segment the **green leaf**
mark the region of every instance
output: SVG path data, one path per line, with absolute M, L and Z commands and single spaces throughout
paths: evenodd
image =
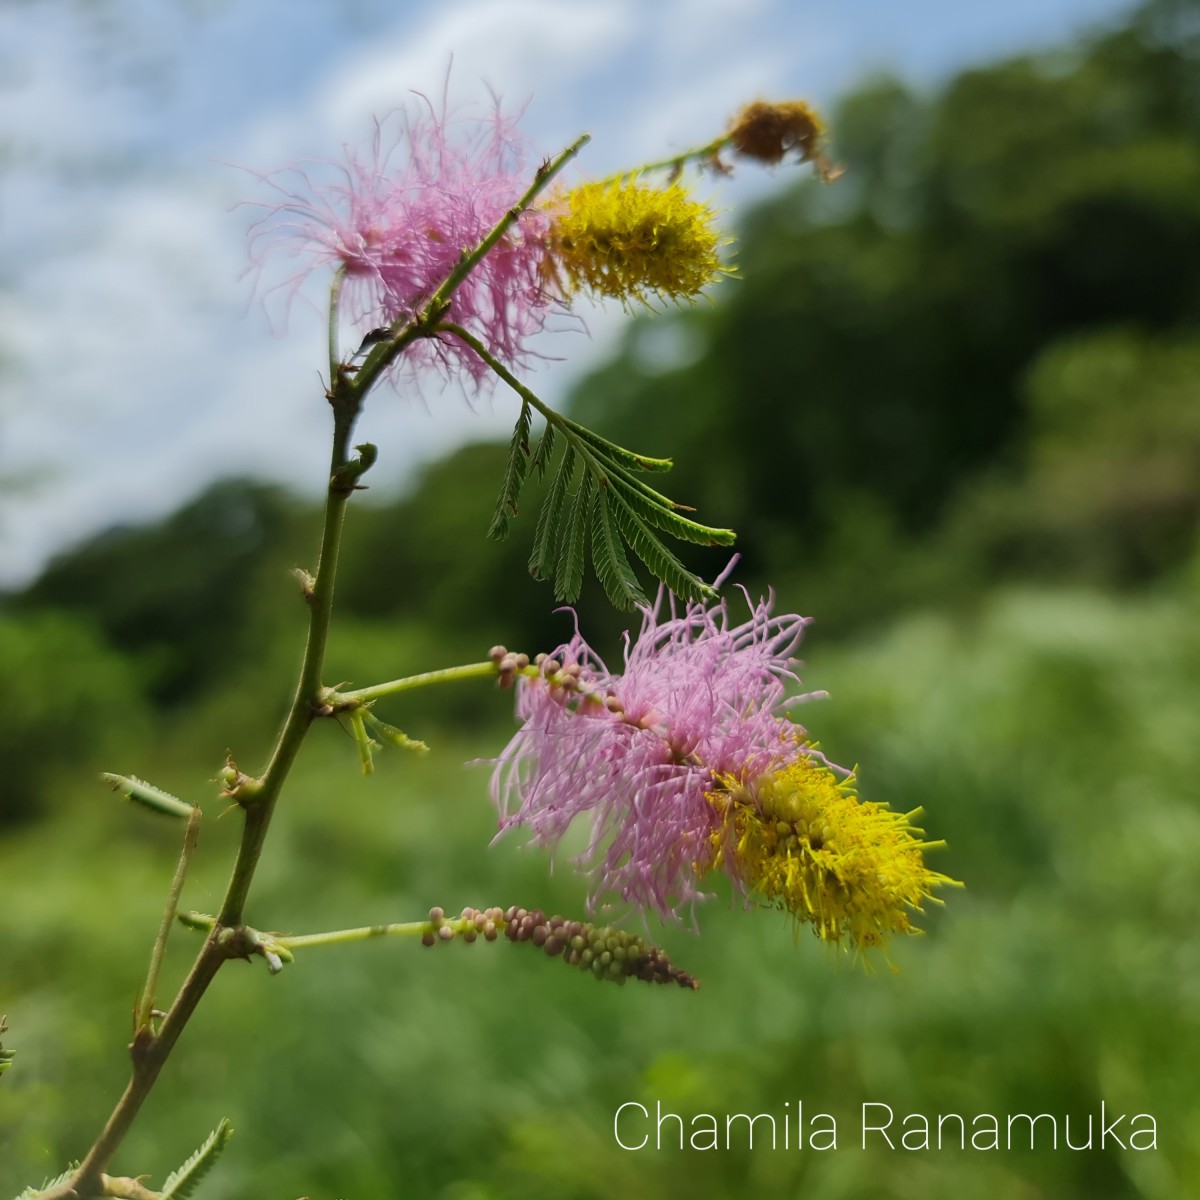
M 373 773 L 373 750 L 381 747 L 371 737 L 367 731 L 363 709 L 356 708 L 350 711 L 349 716 L 352 736 L 355 742 L 359 755 L 362 774 L 368 775 Z
M 679 514 L 686 507 L 657 491 L 637 477 L 637 473 L 666 471 L 672 460 L 635 454 L 549 408 L 516 381 L 508 380 L 522 398 L 522 407 L 510 441 L 501 491 L 488 533 L 491 538 L 505 538 L 531 464 L 540 479 L 548 472 L 556 440 L 566 444 L 537 519 L 529 562 L 530 573 L 539 580 L 553 576 L 557 597 L 571 602 L 577 598 L 582 584 L 589 542 L 596 574 L 613 603 L 624 609 L 645 602 L 645 596 L 626 551 L 628 546 L 666 586 L 687 599 L 713 595 L 712 590 L 684 568 L 655 531 L 659 530 L 682 541 L 703 545 L 729 545 L 734 539 L 733 531 L 706 526 Z M 546 427 L 532 455 L 529 447 L 533 409 L 545 416 Z
M 564 427 L 572 432 L 594 450 L 607 462 L 617 464 L 631 470 L 658 472 L 669 471 L 673 465 L 671 458 L 658 458 L 634 453 L 605 438 L 586 427 L 565 417 L 560 417 Z
M 167 816 L 189 818 L 193 811 L 193 806 L 170 794 L 142 780 L 111 773 L 102 773 L 101 778 L 128 799 Z
M 604 489 L 598 489 L 595 504 L 592 547 L 592 557 L 597 576 L 615 607 L 627 609 L 646 603 L 646 597 L 629 562 Z
M 524 482 L 530 458 L 529 442 L 533 409 L 527 401 L 523 401 L 510 444 L 502 487 L 488 532 L 489 539 L 501 540 L 507 536 L 510 518 L 517 515 L 519 494 Z
M 554 566 L 556 596 L 573 602 L 581 588 L 589 531 L 594 569 L 611 601 L 619 608 L 630 608 L 647 601 L 626 553 L 626 544 L 675 593 L 689 599 L 713 595 L 712 590 L 683 566 L 654 530 L 660 529 L 684 541 L 705 545 L 728 544 L 734 540 L 733 531 L 706 527 L 675 512 L 680 506 L 636 478 L 625 464 L 639 459 L 597 436 L 585 437 L 578 432 L 582 427 L 563 421 L 568 444 L 539 515 L 529 567 L 535 578 L 546 578 Z M 566 501 L 576 470 L 576 459 L 583 467 L 564 528 Z
M 403 731 L 379 719 L 368 709 L 362 710 L 365 725 L 369 727 L 373 734 L 394 747 L 418 754 L 423 755 L 429 752 L 429 746 L 422 741 L 412 738 Z
M 78 1169 L 80 1163 L 76 1162 L 60 1175 L 47 1181 L 37 1188 L 28 1187 L 20 1193 L 16 1200 L 34 1200 L 43 1193 L 68 1182 Z
M 593 474 L 585 470 L 576 491 L 567 527 L 563 530 L 558 552 L 555 585 L 556 596 L 571 602 L 577 599 L 582 584 L 586 555 L 586 536 L 595 485 Z
M 548 422 L 534 452 L 531 464 L 539 479 L 544 478 L 555 443 L 555 425 Z
M 160 1194 L 160 1200 L 188 1200 L 221 1154 L 233 1133 L 233 1129 L 228 1119 L 223 1119 L 201 1146 L 182 1166 L 169 1175 Z
M 546 579 L 550 577 L 555 563 L 555 550 L 558 544 L 560 527 L 566 499 L 576 467 L 576 454 L 574 448 L 567 445 L 548 492 L 539 511 L 529 565 L 530 574 L 536 579 Z
M 710 598 L 715 594 L 713 589 L 687 570 L 619 493 L 613 493 L 611 499 L 618 525 L 631 549 L 646 565 L 654 575 L 679 597 L 686 599 Z
M 683 541 L 701 545 L 731 545 L 736 539 L 735 531 L 706 526 L 679 515 L 676 510 L 681 507 L 635 478 L 620 466 L 614 466 L 611 471 L 612 486 L 624 494 L 631 507 L 656 527 Z M 645 506 L 638 505 L 639 499 Z

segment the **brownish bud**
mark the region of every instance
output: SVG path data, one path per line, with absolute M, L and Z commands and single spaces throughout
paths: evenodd
M 822 177 L 831 178 L 834 174 L 820 151 L 824 136 L 824 126 L 816 112 L 804 101 L 787 101 L 775 103 L 755 101 L 742 108 L 734 118 L 730 131 L 730 142 L 738 154 L 772 164 L 782 161 L 787 154 L 795 152 L 800 162 L 811 161 L 815 163 Z

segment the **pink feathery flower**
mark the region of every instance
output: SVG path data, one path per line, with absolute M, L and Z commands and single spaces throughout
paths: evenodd
M 593 819 L 590 841 L 579 861 L 592 873 L 591 905 L 611 893 L 631 905 L 672 916 L 702 896 L 697 884 L 714 859 L 713 835 L 720 818 L 707 796 L 720 776 L 742 779 L 759 774 L 774 762 L 795 757 L 805 731 L 785 717 L 787 682 L 797 679 L 790 665 L 808 619 L 794 615 L 772 616 L 770 598 L 753 605 L 747 621 L 731 626 L 726 604 L 690 603 L 679 613 L 673 600 L 666 620 L 662 618 L 662 594 L 654 607 L 645 610 L 641 633 L 632 645 L 627 634 L 624 673 L 611 673 L 578 633 L 542 664 L 542 675 L 518 681 L 517 710 L 523 724 L 495 763 L 491 791 L 501 817 L 501 832 L 516 825 L 528 827 L 536 844 L 555 845 L 575 818 L 586 813 Z
M 530 145 L 516 131 L 516 118 L 503 115 L 496 101 L 487 117 L 453 117 L 424 101 L 417 113 L 402 108 L 377 125 L 371 142 L 361 150 L 345 146 L 343 162 L 321 165 L 334 170 L 333 178 L 319 182 L 312 171 L 298 168 L 267 179 L 283 196 L 254 227 L 252 253 L 260 270 L 269 254 L 283 245 L 306 263 L 284 286 L 293 291 L 312 271 L 332 266 L 344 270 L 343 311 L 363 333 L 417 314 L 459 262 L 463 252 L 474 249 L 527 189 L 532 178 Z M 527 357 L 526 341 L 542 327 L 552 304 L 541 283 L 548 217 L 539 210 L 527 210 L 454 293 L 447 316 L 479 337 L 494 355 L 509 365 L 520 365 Z M 440 367 L 446 374 L 459 367 L 478 384 L 490 375 L 486 364 L 455 338 L 420 339 L 404 353 L 401 368 Z M 294 188 L 285 183 L 289 173 L 299 182 Z

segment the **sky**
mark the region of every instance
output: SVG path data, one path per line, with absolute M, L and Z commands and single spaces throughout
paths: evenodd
M 1043 46 L 1120 18 L 1129 0 L 529 0 L 89 0 L 7 0 L 0 8 L 0 589 L 21 586 L 56 553 L 111 526 L 158 519 L 222 476 L 250 473 L 316 495 L 327 481 L 328 413 L 320 378 L 325 333 L 319 290 L 284 317 L 247 275 L 247 232 L 265 192 L 259 175 L 301 160 L 330 158 L 371 136 L 372 118 L 447 87 L 453 106 L 486 106 L 490 87 L 514 110 L 526 105 L 520 128 L 547 155 L 588 131 L 593 135 L 577 171 L 596 176 L 709 141 L 747 99 L 802 97 L 826 107 L 868 73 L 887 70 L 930 88 L 964 66 Z M 374 394 L 357 432 L 381 448 L 371 479 L 377 492 L 400 488 L 420 464 L 467 440 L 508 435 L 517 405 L 502 391 L 473 403 L 434 385 L 416 395 Z M 625 319 L 618 309 L 586 308 L 587 331 L 555 334 L 527 382 L 552 405 L 610 351 Z M 793 177 L 786 168 L 772 174 L 743 169 L 712 196 L 727 217 Z

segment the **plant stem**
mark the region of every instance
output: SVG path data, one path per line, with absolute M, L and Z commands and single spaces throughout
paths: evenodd
M 437 328 L 449 333 L 465 342 L 489 367 L 502 380 L 525 402 L 537 411 L 548 423 L 557 427 L 582 459 L 589 464 L 599 479 L 604 480 L 607 468 L 601 463 L 594 450 L 595 436 L 578 424 L 554 410 L 525 385 L 498 359 L 489 351 L 482 341 L 463 327 L 453 322 L 443 321 Z M 631 480 L 633 486 L 650 500 L 673 512 L 682 506 L 638 480 Z M 622 452 L 639 461 L 639 468 L 647 470 L 660 470 L 671 465 L 670 460 L 638 455 Z M 720 541 L 726 533 L 732 541 L 732 531 L 712 530 L 681 518 L 677 519 L 708 535 L 721 535 Z
M 681 171 L 686 162 L 711 160 L 723 149 L 732 142 L 732 134 L 724 134 L 703 146 L 692 148 L 672 157 L 648 163 L 610 175 L 598 181 L 601 185 L 615 183 L 645 173 L 661 170 L 676 172 Z
M 382 698 L 418 688 L 439 683 L 490 677 L 498 673 L 497 663 L 488 661 L 427 672 L 354 690 L 327 693 L 326 698 L 329 704 L 335 708 L 364 706 Z M 536 668 L 527 673 L 536 674 Z
M 330 377 L 330 388 L 334 386 L 339 364 L 338 331 L 341 295 L 345 278 L 345 270 L 343 266 L 335 272 L 331 287 L 331 294 L 327 330 L 327 348 Z
M 134 1027 L 135 1036 L 144 1028 L 149 1026 L 157 989 L 158 978 L 165 953 L 166 943 L 175 919 L 178 902 L 190 860 L 198 838 L 201 809 L 195 806 L 189 816 L 180 857 L 170 889 L 159 932 L 153 948 L 146 981 L 135 1012 Z
M 289 712 L 256 795 L 247 806 L 242 840 L 218 919 L 219 926 L 239 925 L 251 884 L 278 797 L 310 725 L 320 706 L 321 677 L 331 615 L 338 554 L 349 491 L 337 483 L 338 473 L 349 462 L 348 443 L 358 410 L 335 408 L 335 432 L 318 567 L 311 595 L 309 633 L 298 683 Z
M 281 936 L 275 939 L 279 945 L 291 950 L 364 941 L 383 936 L 419 937 L 436 932 L 442 926 L 450 927 L 456 933 L 461 933 L 474 926 L 473 919 L 449 918 L 436 923 L 430 920 L 385 924 L 296 936 Z
M 217 942 L 215 929 L 207 939 L 157 1034 L 149 1038 L 135 1041 L 132 1047 L 133 1069 L 130 1081 L 104 1128 L 73 1178 L 66 1184 L 45 1194 L 39 1200 L 75 1200 L 101 1194 L 101 1177 L 109 1161 L 124 1138 L 157 1079 L 161 1069 L 204 993 L 227 955 Z
M 473 923 L 474 917 L 457 917 L 435 921 L 430 918 L 417 921 L 383 924 L 302 935 L 264 934 L 253 931 L 264 944 L 268 942 L 273 947 L 288 950 L 363 941 L 382 936 L 418 937 L 435 932 L 444 925 L 458 933 L 465 932 Z M 215 917 L 196 912 L 179 913 L 179 922 L 191 930 L 211 931 L 217 923 Z
M 239 925 L 270 821 L 282 786 L 318 708 L 321 674 L 331 615 L 338 553 L 346 503 L 352 490 L 340 482 L 340 473 L 349 461 L 349 440 L 358 411 L 358 396 L 339 404 L 336 395 L 339 384 L 335 380 L 334 433 L 330 477 L 316 577 L 309 600 L 310 616 L 308 639 L 295 696 L 259 787 L 245 803 L 245 822 L 240 846 L 219 916 L 156 1035 L 147 1027 L 136 1035 L 131 1048 L 133 1067 L 130 1081 L 101 1133 L 70 1183 L 48 1194 L 44 1200 L 100 1194 L 102 1175 L 154 1085 L 175 1044 L 223 962 L 231 955 L 230 945 L 219 937 L 224 927 Z

